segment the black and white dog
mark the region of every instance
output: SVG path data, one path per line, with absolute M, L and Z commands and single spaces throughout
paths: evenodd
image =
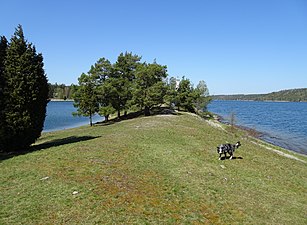
M 221 144 L 221 145 L 217 147 L 217 151 L 220 156 L 219 155 L 219 160 L 221 160 L 221 155 L 224 154 L 225 156 L 225 160 L 226 158 L 226 154 L 227 152 L 230 156 L 230 160 L 231 159 L 233 158 L 233 154 L 235 150 L 236 149 L 240 147 L 238 146 L 242 146 L 241 145 L 239 141 L 237 143 L 233 145 L 234 144 L 228 144 L 230 143 L 225 144 Z

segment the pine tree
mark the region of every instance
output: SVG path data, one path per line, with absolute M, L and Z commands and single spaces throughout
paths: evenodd
M 117 111 L 118 117 L 120 117 L 121 110 L 125 110 L 125 114 L 129 107 L 129 103 L 132 99 L 132 94 L 133 84 L 135 79 L 136 73 L 136 69 L 140 63 L 141 57 L 137 55 L 133 55 L 130 51 L 130 53 L 126 52 L 125 54 L 121 53 L 118 57 L 116 62 L 113 67 L 114 68 L 111 79 L 113 88 L 115 86 L 117 91 L 116 96 L 113 100 L 113 106 Z
M 0 146 L 2 151 L 22 151 L 28 148 L 40 135 L 42 131 L 46 114 L 46 108 L 48 101 L 48 85 L 46 76 L 43 67 L 43 59 L 42 54 L 36 53 L 35 46 L 25 40 L 22 27 L 19 25 L 11 39 L 7 49 L 4 65 L 3 77 L 5 85 L 3 95 L 5 99 L 5 107 L 3 111 L 4 115 L 5 126 L 3 127 L 4 137 Z
M 157 106 L 164 103 L 164 99 L 167 89 L 164 79 L 167 78 L 166 67 L 158 64 L 155 62 L 151 64 L 144 63 L 138 67 L 136 75 L 136 79 L 135 83 L 136 83 L 133 94 L 133 99 L 134 104 L 143 109 L 144 107 L 144 112 L 145 116 L 150 116 L 150 109 L 155 106 Z
M 77 112 L 72 115 L 79 116 L 85 116 L 89 117 L 90 121 L 90 126 L 94 125 L 93 124 L 92 121 L 92 117 L 98 112 L 99 108 L 97 89 L 97 79 L 93 76 L 82 73 L 80 77 L 78 78 L 79 84 L 79 86 L 74 94 L 74 105 L 77 109 Z
M 177 105 L 178 109 L 181 107 L 183 107 L 183 109 L 189 112 L 195 112 L 194 106 L 193 102 L 194 103 L 197 97 L 195 94 L 193 87 L 189 79 L 187 79 L 184 77 L 183 77 L 179 84 L 178 91 L 177 89 L 178 95 L 178 100 Z
M 205 82 L 206 81 L 201 80 L 198 84 L 195 90 L 194 90 L 196 98 L 194 104 L 197 111 L 202 112 L 207 111 L 207 105 L 210 103 L 211 99 L 209 96 L 209 91 L 207 86 Z
M 169 107 L 172 108 L 177 105 L 178 100 L 177 91 L 177 79 L 175 77 L 171 77 L 168 82 L 166 96 L 165 95 L 165 100 Z
M 98 114 L 105 117 L 105 121 L 108 122 L 109 116 L 110 115 L 116 112 L 115 108 L 112 106 L 112 102 L 115 98 L 116 100 L 117 89 L 113 86 L 112 85 L 111 78 L 113 70 L 113 66 L 110 62 L 110 61 L 104 58 L 100 58 L 95 64 L 96 65 L 92 66 L 89 72 L 93 78 L 97 80 L 97 94 L 99 105 L 99 107 Z

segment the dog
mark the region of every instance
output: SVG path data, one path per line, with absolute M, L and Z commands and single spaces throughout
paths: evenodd
M 224 154 L 226 160 L 226 154 L 227 152 L 230 156 L 229 160 L 230 159 L 234 158 L 233 157 L 233 153 L 235 152 L 235 149 L 239 148 L 241 145 L 239 141 L 237 143 L 233 145 L 234 144 L 228 144 L 230 143 L 225 144 L 221 144 L 221 145 L 217 147 L 217 151 L 219 155 L 219 160 L 221 160 L 221 155 Z

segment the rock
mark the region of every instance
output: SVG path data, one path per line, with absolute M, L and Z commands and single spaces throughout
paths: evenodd
M 46 180 L 50 178 L 47 176 L 42 178 L 39 180 L 43 180 L 41 181 Z

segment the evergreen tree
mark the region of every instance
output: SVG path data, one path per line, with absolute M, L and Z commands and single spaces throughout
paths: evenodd
M 197 97 L 192 85 L 189 79 L 187 79 L 184 77 L 183 77 L 179 84 L 178 91 L 177 89 L 178 95 L 178 100 L 177 104 L 178 110 L 180 107 L 184 108 L 184 110 L 191 112 L 195 112 L 194 106 L 193 102 L 194 103 Z
M 173 77 L 172 76 L 169 80 L 167 87 L 167 92 L 165 98 L 166 103 L 168 104 L 170 108 L 172 108 L 177 105 L 178 100 L 177 87 L 177 79 Z
M 113 87 L 116 87 L 116 94 L 113 100 L 113 106 L 117 111 L 118 117 L 120 117 L 121 110 L 125 110 L 125 114 L 130 105 L 128 104 L 132 99 L 132 94 L 133 84 L 135 79 L 137 66 L 140 64 L 139 62 L 141 58 L 137 55 L 133 55 L 130 51 L 130 53 L 126 52 L 125 54 L 121 53 L 118 57 L 117 61 L 114 65 L 114 69 L 112 73 L 111 81 Z
M 164 103 L 164 97 L 166 93 L 166 85 L 164 80 L 167 76 L 166 70 L 166 66 L 161 66 L 155 62 L 151 64 L 144 63 L 139 66 L 137 70 L 136 77 L 133 99 L 134 104 L 143 109 L 144 107 L 144 112 L 145 116 L 150 116 L 150 109 L 153 107 Z
M 4 110 L 5 106 L 4 89 L 5 85 L 4 80 L 4 63 L 6 55 L 7 48 L 8 42 L 7 44 L 7 39 L 3 36 L 1 36 L 0 39 L 0 150 L 1 148 L 1 143 L 4 143 L 5 133 L 5 117 Z
M 97 91 L 97 79 L 93 76 L 82 73 L 80 77 L 78 78 L 79 84 L 74 94 L 74 105 L 77 109 L 77 112 L 72 115 L 85 116 L 89 117 L 90 121 L 90 126 L 94 125 L 93 124 L 92 121 L 92 117 L 98 112 L 99 108 L 98 98 Z
M 26 41 L 23 32 L 21 25 L 19 25 L 9 43 L 6 53 L 3 75 L 5 85 L 3 95 L 5 100 L 4 117 L 5 123 L 1 130 L 4 134 L 0 148 L 4 151 L 22 151 L 29 147 L 40 135 L 43 128 L 46 112 L 46 108 L 48 101 L 48 85 L 46 76 L 43 67 L 43 58 L 41 54 L 36 53 L 36 50 L 34 46 Z
M 207 111 L 207 105 L 210 103 L 211 99 L 209 96 L 209 91 L 207 86 L 205 82 L 206 81 L 200 80 L 198 84 L 195 90 L 194 89 L 196 99 L 195 100 L 194 104 L 196 108 L 196 110 L 201 112 L 206 111 Z
M 98 89 L 97 87 L 97 92 L 99 105 L 99 109 L 98 114 L 105 117 L 105 121 L 107 122 L 109 118 L 109 115 L 115 113 L 116 111 L 114 107 L 112 105 L 113 100 L 116 99 L 116 95 L 117 91 L 110 81 L 112 75 L 113 69 L 113 67 L 109 60 L 105 59 L 106 58 L 102 58 L 97 61 L 94 66 L 92 66 L 90 71 L 89 72 L 97 81 Z
M 111 83 L 109 79 L 107 80 L 106 80 L 98 87 L 99 109 L 99 115 L 100 115 L 105 117 L 105 121 L 108 122 L 109 118 L 110 115 L 115 113 L 116 111 L 112 104 L 112 100 L 114 99 L 116 91 L 116 89 L 113 85 L 112 87 L 112 81 Z
M 6 51 L 7 51 L 8 44 L 7 40 L 5 36 L 0 36 L 0 74 L 2 79 L 3 79 L 3 75 L 4 67 L 4 63 L 6 55 Z

